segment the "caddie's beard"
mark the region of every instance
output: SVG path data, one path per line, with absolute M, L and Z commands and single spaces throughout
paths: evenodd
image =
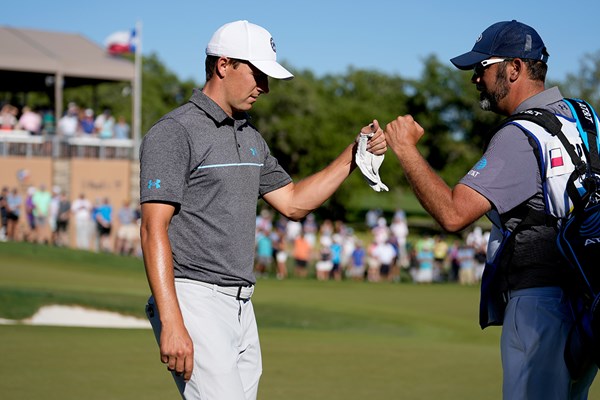
M 494 91 L 488 91 L 487 88 L 481 91 L 479 104 L 481 109 L 485 111 L 499 112 L 499 102 L 507 96 L 509 91 L 509 86 L 506 80 L 506 74 L 504 69 L 499 68 L 496 76 L 496 80 L 495 85 L 496 87 Z

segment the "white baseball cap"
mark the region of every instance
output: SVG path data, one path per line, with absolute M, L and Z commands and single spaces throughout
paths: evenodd
M 292 79 L 293 75 L 276 61 L 276 47 L 273 39 L 271 35 L 266 29 L 245 20 L 240 20 L 223 25 L 214 33 L 206 48 L 206 54 L 208 55 L 229 57 L 248 61 L 262 72 L 271 77 L 277 79 Z

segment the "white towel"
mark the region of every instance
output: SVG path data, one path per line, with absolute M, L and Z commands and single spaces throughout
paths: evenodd
M 381 165 L 382 165 L 384 158 L 384 154 L 380 155 L 375 155 L 367 151 L 367 143 L 369 138 L 373 136 L 373 133 L 366 134 L 361 132 L 358 138 L 358 144 L 355 159 L 356 162 L 363 175 L 373 190 L 378 192 L 383 191 L 389 191 L 388 187 L 382 182 L 378 172 Z

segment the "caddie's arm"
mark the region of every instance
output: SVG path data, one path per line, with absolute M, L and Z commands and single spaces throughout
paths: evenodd
M 450 232 L 460 231 L 491 210 L 492 206 L 488 199 L 466 185 L 458 184 L 453 188 L 449 187 L 434 171 L 420 153 L 417 147 L 417 143 L 424 134 L 424 129 L 409 115 L 398 117 L 393 121 L 386 125 L 385 132 L 387 143 L 398 158 L 408 180 L 417 198 L 428 213 L 446 230 Z
M 141 231 L 141 241 L 147 278 L 158 310 L 162 327 L 160 338 L 160 351 L 161 361 L 166 364 L 168 369 L 182 375 L 187 382 L 192 376 L 194 348 L 193 343 L 185 326 L 175 291 L 174 274 L 171 247 L 168 236 L 168 227 L 176 209 L 173 205 L 164 203 L 143 203 L 141 207 L 142 216 Z
M 335 160 L 322 170 L 296 183 L 293 182 L 263 196 L 264 200 L 279 212 L 288 218 L 294 220 L 301 219 L 325 202 L 337 189 L 356 167 L 354 160 L 354 155 L 356 151 L 356 143 L 347 146 L 344 150 Z M 375 119 L 372 124 L 362 128 L 360 132 L 367 133 L 374 132 L 367 145 L 367 150 L 376 155 L 384 154 L 387 149 L 386 138 Z

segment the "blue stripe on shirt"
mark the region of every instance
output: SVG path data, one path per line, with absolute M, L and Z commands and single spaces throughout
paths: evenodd
M 261 163 L 231 163 L 229 164 L 221 164 L 209 165 L 201 166 L 197 167 L 198 170 L 202 169 L 215 168 L 230 167 L 245 166 L 249 166 L 262 167 L 265 165 Z

